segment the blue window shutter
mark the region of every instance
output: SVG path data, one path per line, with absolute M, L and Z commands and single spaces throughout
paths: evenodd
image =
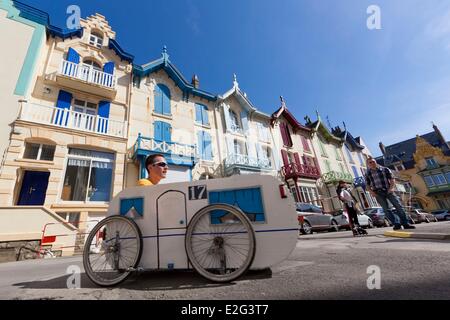
M 110 110 L 110 101 L 100 101 L 99 103 L 98 112 L 98 116 L 102 118 L 101 119 L 99 118 L 98 122 L 98 126 L 97 131 L 103 133 L 107 133 L 108 127 L 108 121 Z
M 62 110 L 57 110 L 55 119 L 54 119 L 53 123 L 59 125 L 67 125 L 68 120 L 69 116 L 69 112 L 71 105 L 72 98 L 72 94 L 63 90 L 60 90 L 58 96 L 56 106 L 59 109 L 64 109 Z
M 241 114 L 241 119 L 244 131 L 244 132 L 248 132 L 249 128 L 248 117 L 248 113 L 246 111 L 242 111 Z
M 115 67 L 114 62 L 110 61 L 111 62 L 108 62 L 104 65 L 103 70 L 106 73 L 110 74 L 114 74 L 114 69 Z
M 171 97 L 169 88 L 166 86 L 162 84 L 159 84 L 157 85 L 160 90 L 161 96 L 161 100 L 162 108 L 161 113 L 166 115 L 170 115 L 171 114 L 170 97 Z
M 195 122 L 202 123 L 203 125 L 202 116 L 202 105 L 198 104 L 195 104 L 196 118 Z
M 201 159 L 204 159 L 204 152 L 203 135 L 203 131 L 198 131 L 197 134 L 198 148 L 197 152 Z
M 163 93 L 159 85 L 158 84 L 155 88 L 154 97 L 154 101 L 155 105 L 154 112 L 160 114 L 164 113 L 163 112 Z
M 154 139 L 157 140 L 161 141 L 163 140 L 162 129 L 162 122 L 158 121 L 155 121 L 154 124 Z
M 67 54 L 67 61 L 72 62 L 78 64 L 79 64 L 80 60 L 80 56 L 74 49 L 70 48 Z
M 169 123 L 162 122 L 162 129 L 163 137 L 163 141 L 167 142 L 171 142 L 171 127 Z
M 203 132 L 203 137 L 204 145 L 203 150 L 204 148 L 204 159 L 207 160 L 212 160 L 212 152 L 211 139 L 211 135 L 207 132 Z
M 356 179 L 359 175 L 357 170 L 355 166 L 352 166 L 352 170 L 354 174 L 354 176 Z
M 111 62 L 108 62 L 104 65 L 103 70 L 105 73 L 113 75 L 114 73 L 114 69 L 115 67 L 114 62 L 110 61 Z M 109 76 L 105 76 L 105 78 L 107 79 L 103 80 L 104 84 L 108 86 L 112 86 L 113 82 L 113 77 Z

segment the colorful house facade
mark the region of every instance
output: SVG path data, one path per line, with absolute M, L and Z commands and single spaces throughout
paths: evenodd
M 105 214 L 109 200 L 123 188 L 124 169 L 127 151 L 128 124 L 133 56 L 123 51 L 115 39 L 116 34 L 102 15 L 97 14 L 80 21 L 81 28 L 76 30 L 64 30 L 46 25 L 47 37 L 36 67 L 36 76 L 30 86 L 30 95 L 20 103 L 20 111 L 12 124 L 12 132 L 0 178 L 4 192 L 0 196 L 0 203 L 4 206 L 43 206 L 67 220 L 76 221 L 85 221 L 98 218 Z
M 288 109 L 283 98 L 281 97 L 281 107 L 273 113 L 271 124 L 275 133 L 278 138 L 276 143 L 279 154 L 282 160 L 280 171 L 280 176 L 284 179 L 296 202 L 300 202 L 311 203 L 317 205 L 321 205 L 319 194 L 316 183 L 320 177 L 321 173 L 315 150 L 312 141 L 312 130 L 304 125 L 300 124 Z

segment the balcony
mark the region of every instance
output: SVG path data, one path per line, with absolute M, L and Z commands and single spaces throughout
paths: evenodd
M 366 184 L 366 181 L 364 177 L 360 176 L 358 177 L 356 177 L 353 181 L 354 188 L 355 187 L 360 187 L 365 188 Z
M 291 163 L 287 166 L 283 166 L 281 169 L 281 172 L 285 179 L 294 179 L 302 177 L 309 178 L 317 179 L 320 177 L 320 173 L 318 169 L 316 167 L 300 164 L 295 163 Z
M 104 135 L 125 138 L 127 133 L 127 123 L 123 121 L 119 121 L 101 117 L 97 115 L 92 115 L 59 108 L 39 105 L 25 102 L 21 107 L 21 111 L 18 119 L 25 121 L 53 126 Z
M 322 175 L 322 179 L 325 184 L 337 183 L 341 180 L 346 182 L 347 183 L 352 183 L 353 181 L 353 177 L 352 175 L 348 173 L 344 173 L 335 171 L 332 171 L 325 173 Z
M 260 159 L 253 157 L 249 157 L 248 155 L 238 154 L 231 154 L 224 160 L 224 164 L 225 172 L 228 175 L 241 172 L 242 170 L 247 171 L 259 172 L 263 170 L 272 170 L 272 168 L 270 160 L 266 158 Z
M 183 165 L 194 166 L 197 161 L 196 148 L 194 145 L 190 145 L 173 142 L 162 141 L 152 138 L 144 137 L 139 134 L 138 138 L 135 143 L 133 147 L 134 157 L 144 156 L 145 157 L 151 154 L 159 153 L 164 155 L 170 164 L 179 165 Z
M 112 100 L 116 94 L 116 76 L 96 69 L 91 66 L 81 64 L 77 64 L 69 61 L 63 60 L 57 74 L 56 79 L 57 82 L 64 86 L 105 97 Z

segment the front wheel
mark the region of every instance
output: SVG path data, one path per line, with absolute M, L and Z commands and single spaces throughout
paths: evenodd
M 236 279 L 245 273 L 252 263 L 255 255 L 256 242 L 253 228 L 249 219 L 240 209 L 230 205 L 224 204 L 215 204 L 204 207 L 195 214 L 189 223 L 186 232 L 185 245 L 188 258 L 194 269 L 201 275 L 207 279 L 216 282 L 229 282 Z
M 134 221 L 126 217 L 120 216 L 111 216 L 104 219 L 97 224 L 90 233 L 86 241 L 83 253 L 83 263 L 86 274 L 93 282 L 100 286 L 111 286 L 116 285 L 125 280 L 130 275 L 130 269 L 135 268 L 139 262 L 142 252 L 142 236 L 139 228 Z

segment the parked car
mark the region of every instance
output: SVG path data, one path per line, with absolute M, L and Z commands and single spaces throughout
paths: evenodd
M 374 226 L 379 227 L 387 227 L 392 226 L 392 224 L 387 218 L 385 215 L 383 208 L 379 207 L 374 207 L 368 209 L 364 211 L 364 214 L 371 218 L 372 221 Z
M 411 224 L 421 223 L 422 221 L 420 217 L 417 213 L 413 212 L 405 212 L 407 217 L 408 223 Z M 400 219 L 396 212 L 396 208 L 392 207 L 388 210 L 394 215 L 395 222 L 396 224 L 400 224 Z M 389 221 L 390 226 L 394 225 L 393 224 L 393 223 Z M 386 218 L 388 221 L 387 217 Z
M 439 210 L 436 210 L 431 212 L 436 218 L 439 221 L 450 221 L 450 210 L 448 209 L 443 209 Z
M 347 213 L 342 210 L 338 210 L 332 214 L 339 225 L 340 229 L 345 229 L 350 230 L 350 226 L 349 221 L 347 214 Z M 358 212 L 358 221 L 361 227 L 366 228 L 373 228 L 374 226 L 371 218 L 368 216 L 362 213 Z
M 425 222 L 428 223 L 432 222 L 436 222 L 438 221 L 436 217 L 432 214 L 423 210 L 424 209 L 413 209 L 412 212 L 416 213 L 420 218 L 421 222 Z
M 315 231 L 339 231 L 339 226 L 337 222 L 332 215 L 324 213 L 321 208 L 312 204 L 306 203 L 297 203 L 296 206 L 299 224 L 299 232 L 302 234 L 311 234 Z

